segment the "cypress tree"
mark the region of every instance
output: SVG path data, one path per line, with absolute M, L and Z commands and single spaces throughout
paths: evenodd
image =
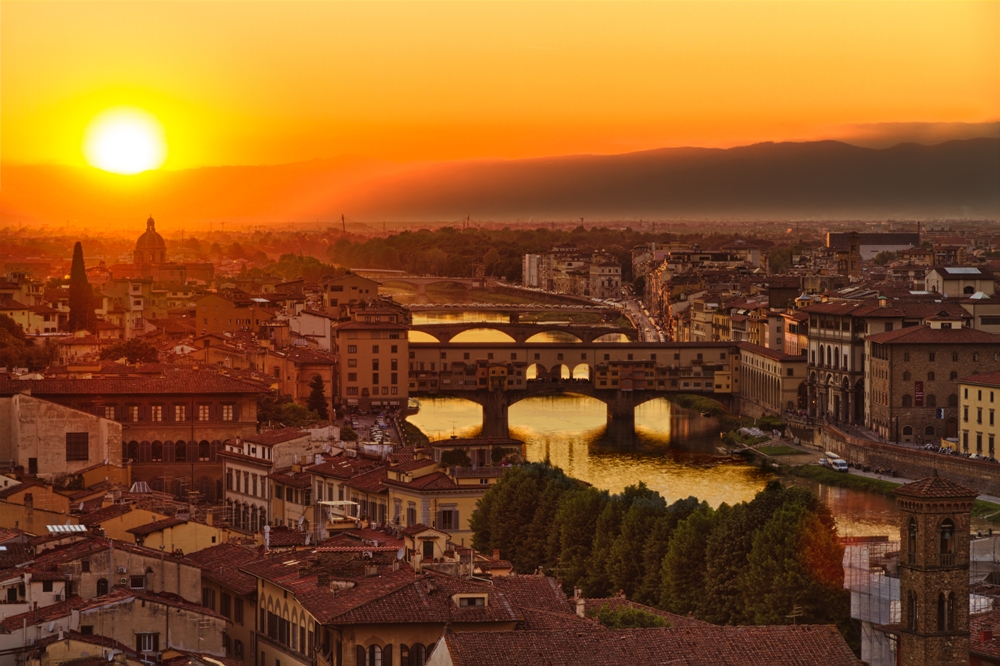
M 93 304 L 93 293 L 88 281 L 85 268 L 81 242 L 75 242 L 71 268 L 69 290 L 69 310 L 68 327 L 70 331 L 77 331 L 81 329 L 87 329 L 95 333 L 96 316 Z
M 319 374 L 313 376 L 309 384 L 311 390 L 307 402 L 308 409 L 317 413 L 321 419 L 329 419 L 329 412 L 326 399 L 323 380 Z

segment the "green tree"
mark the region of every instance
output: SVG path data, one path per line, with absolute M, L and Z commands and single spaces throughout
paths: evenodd
M 877 253 L 873 260 L 876 265 L 883 266 L 894 260 L 898 259 L 898 254 L 896 252 L 886 251 L 882 251 Z
M 81 242 L 75 242 L 70 273 L 69 294 L 69 315 L 67 324 L 70 331 L 85 329 L 95 332 L 96 316 L 93 303 L 93 293 L 88 281 L 83 256 L 82 246 Z
M 613 609 L 609 603 L 604 603 L 598 611 L 592 615 L 600 624 L 609 629 L 625 629 L 661 627 L 670 625 L 665 618 L 661 616 L 641 608 L 632 607 L 627 605 Z
M 319 374 L 314 374 L 309 383 L 310 393 L 307 399 L 307 408 L 317 414 L 321 420 L 325 420 L 329 419 L 329 412 L 323 379 Z
M 610 493 L 591 487 L 585 487 L 566 492 L 555 516 L 550 534 L 551 550 L 558 551 L 559 576 L 566 588 L 572 588 L 581 584 L 588 571 L 588 567 L 597 521 L 605 506 L 610 500 Z
M 340 436 L 342 441 L 358 441 L 358 435 L 351 426 L 344 426 L 341 430 Z
M 641 576 L 630 598 L 634 601 L 648 605 L 658 604 L 661 595 L 662 577 L 662 564 L 678 524 L 701 506 L 697 498 L 689 497 L 670 504 L 656 519 L 652 525 L 642 547 L 641 558 Z
M 627 598 L 633 599 L 645 573 L 642 554 L 643 546 L 653 535 L 654 528 L 658 523 L 658 519 L 665 515 L 666 504 L 664 499 L 654 491 L 643 489 L 647 491 L 642 497 L 636 497 L 623 515 L 619 531 L 611 547 L 607 563 L 607 574 L 613 589 L 624 592 Z M 658 571 L 662 555 L 654 562 Z M 657 534 L 655 538 L 660 538 L 662 534 Z
M 797 621 L 804 623 L 838 624 L 842 630 L 850 630 L 850 596 L 843 586 L 844 575 L 842 561 L 844 549 L 838 542 L 835 528 L 821 515 L 827 508 L 818 513 L 801 502 L 786 502 L 754 536 L 752 549 L 748 556 L 747 567 L 740 579 L 740 587 L 746 606 L 746 619 L 755 624 L 787 624 L 794 605 L 802 612 Z
M 126 341 L 122 341 L 101 350 L 100 358 L 106 360 L 116 360 L 124 358 L 131 364 L 142 363 L 154 363 L 159 360 L 158 351 L 155 346 L 139 338 L 133 338 Z
M 707 504 L 703 504 L 694 512 L 678 524 L 671 537 L 666 555 L 663 560 L 660 574 L 662 583 L 659 606 L 671 612 L 683 615 L 693 612 L 699 612 L 705 591 L 706 561 L 707 543 L 713 529 L 731 509 L 724 503 L 716 513 Z
M 441 464 L 448 467 L 452 466 L 461 467 L 470 467 L 472 462 L 468 454 L 464 449 L 459 448 L 442 452 L 441 457 Z
M 484 255 L 482 261 L 487 274 L 492 275 L 494 274 L 494 270 L 500 262 L 501 258 L 499 253 L 496 248 L 490 248 Z
M 268 425 L 280 424 L 286 427 L 301 427 L 313 424 L 320 420 L 318 415 L 305 407 L 294 402 L 291 396 L 279 394 L 274 391 L 258 396 L 257 420 L 259 425 L 270 424 Z

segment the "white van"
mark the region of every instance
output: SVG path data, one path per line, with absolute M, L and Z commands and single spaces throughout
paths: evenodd
M 848 472 L 848 467 L 847 462 L 842 459 L 838 459 L 830 460 L 831 469 L 841 472 Z

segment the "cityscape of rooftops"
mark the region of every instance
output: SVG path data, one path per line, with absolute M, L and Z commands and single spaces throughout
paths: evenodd
M 0 134 L 0 666 L 515 666 L 538 663 L 763 666 L 944 666 L 1000 664 L 1000 459 L 1000 4 L 984 1 L 479 2 L 257 2 L 52 0 L 2 3 Z

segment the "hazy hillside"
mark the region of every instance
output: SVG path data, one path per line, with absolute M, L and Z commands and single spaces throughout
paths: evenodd
M 384 181 L 351 201 L 353 209 L 368 215 L 401 218 L 453 218 L 469 213 L 478 217 L 577 217 L 581 216 L 710 217 L 774 216 L 778 217 L 995 216 L 1000 212 L 1000 139 L 973 139 L 926 146 L 905 143 L 881 151 L 835 142 L 764 144 L 728 149 L 669 149 L 613 156 L 580 156 L 504 162 L 480 162 L 441 165 Z
M 611 156 L 571 156 L 526 160 L 459 162 L 424 165 L 397 165 L 359 158 L 341 158 L 273 166 L 216 167 L 118 177 L 70 167 L 4 165 L 0 174 L 0 224 L 34 221 L 114 226 L 140 224 L 150 212 L 168 229 L 219 221 L 259 223 L 291 221 L 333 222 L 343 213 L 356 220 L 454 220 L 469 214 L 478 219 L 585 218 L 641 217 L 658 218 L 744 217 L 837 218 L 1000 216 L 1000 139 L 969 139 L 928 146 L 904 143 L 887 149 L 862 148 L 834 141 L 753 145 L 725 150 L 691 148 L 667 149 Z

